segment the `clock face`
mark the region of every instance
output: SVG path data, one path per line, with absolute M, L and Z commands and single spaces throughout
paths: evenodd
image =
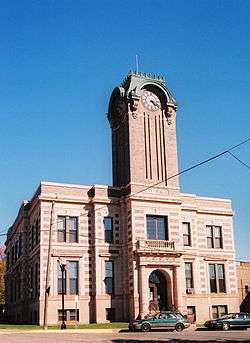
M 141 99 L 142 99 L 142 103 L 145 108 L 151 111 L 155 111 L 161 108 L 161 103 L 158 97 L 152 92 L 145 90 L 144 89 Z

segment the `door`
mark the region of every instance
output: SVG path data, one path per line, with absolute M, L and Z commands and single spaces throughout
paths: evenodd
M 156 270 L 150 274 L 149 279 L 149 285 L 150 303 L 149 305 L 153 307 L 153 306 L 158 310 L 163 311 L 161 310 L 166 310 L 169 308 L 167 302 L 167 284 L 166 280 L 164 276 L 160 271 Z

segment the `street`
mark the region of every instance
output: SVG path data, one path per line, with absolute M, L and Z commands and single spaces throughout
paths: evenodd
M 142 333 L 138 332 L 134 333 L 126 332 L 112 332 L 114 333 L 98 332 L 89 333 L 77 331 L 77 333 L 68 331 L 50 332 L 10 332 L 6 330 L 0 330 L 0 343 L 47 343 L 53 342 L 54 343 L 58 342 L 62 343 L 75 342 L 88 343 L 86 342 L 101 343 L 138 343 L 142 342 L 147 343 L 155 342 L 160 343 L 169 342 L 180 343 L 207 342 L 211 343 L 216 342 L 225 342 L 229 343 L 234 342 L 250 342 L 250 329 L 246 330 L 232 330 L 227 332 L 219 331 L 213 331 L 188 329 L 188 330 L 178 333 L 174 331 L 155 331 L 148 333 Z

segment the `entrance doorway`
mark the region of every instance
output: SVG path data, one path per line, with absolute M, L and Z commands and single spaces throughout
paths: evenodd
M 149 308 L 150 312 L 153 311 L 169 310 L 170 308 L 167 297 L 167 282 L 162 272 L 155 270 L 150 274 L 149 279 Z

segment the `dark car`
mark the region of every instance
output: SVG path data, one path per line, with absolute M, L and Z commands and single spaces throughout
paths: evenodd
M 250 314 L 248 313 L 232 313 L 230 314 L 229 314 L 213 320 L 206 321 L 204 325 L 208 328 L 213 329 L 222 329 L 226 331 L 234 327 L 240 327 L 245 328 L 250 327 Z
M 186 328 L 187 328 L 191 325 L 187 322 L 187 319 L 181 314 L 177 312 L 172 312 L 168 311 L 170 312 L 162 312 L 152 316 L 139 320 L 135 320 L 130 322 L 129 326 L 129 330 L 131 331 L 140 330 L 144 332 L 148 332 L 152 329 L 174 329 L 179 332 Z

